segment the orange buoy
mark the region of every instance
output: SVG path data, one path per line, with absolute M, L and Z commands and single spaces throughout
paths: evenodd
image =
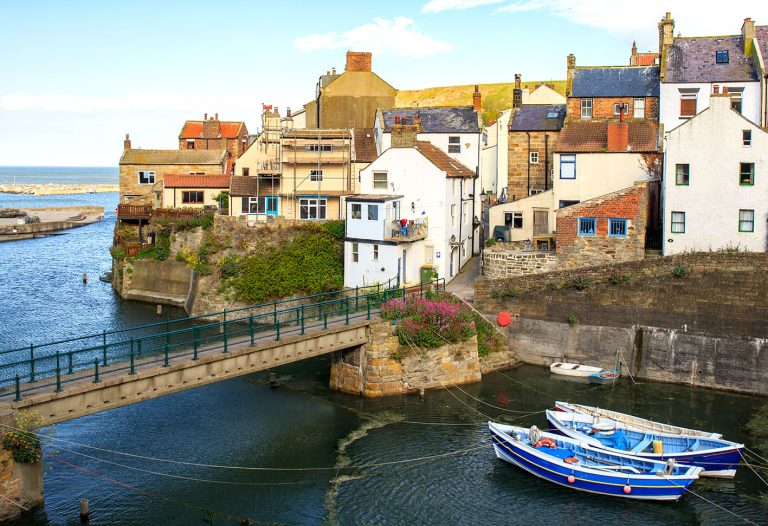
M 569 475 L 567 479 L 568 482 L 572 484 L 573 483 L 575 482 L 575 478 L 574 475 Z
M 499 313 L 497 317 L 497 321 L 500 326 L 505 327 L 511 322 L 511 317 L 508 312 L 504 311 L 503 311 Z
M 630 494 L 632 490 L 630 486 L 629 485 L 625 485 L 623 489 L 623 492 L 626 494 Z

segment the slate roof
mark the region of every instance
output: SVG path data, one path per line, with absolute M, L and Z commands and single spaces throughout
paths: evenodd
M 456 160 L 452 158 L 442 150 L 430 143 L 425 141 L 416 141 L 414 148 L 441 170 L 445 172 L 448 177 L 474 178 L 475 172 Z
M 374 130 L 371 128 L 363 128 L 359 129 L 354 129 L 353 133 L 354 139 L 354 149 L 352 157 L 353 162 L 368 163 L 372 162 L 378 157 L 377 152 L 374 134 Z
M 592 153 L 607 152 L 607 133 L 608 121 L 573 121 L 563 128 L 558 138 L 556 149 L 556 153 Z M 628 151 L 637 153 L 658 151 L 658 124 L 650 121 L 628 122 L 629 130 Z
M 403 195 L 381 194 L 353 194 L 346 197 L 347 202 L 353 201 L 358 202 L 383 202 L 393 200 L 400 199 L 404 197 Z
M 201 175 L 179 174 L 165 173 L 163 176 L 163 183 L 165 188 L 229 188 L 230 184 L 230 176 L 225 174 L 209 174 Z
M 571 97 L 659 97 L 659 66 L 614 66 L 612 67 L 592 67 L 576 68 L 573 73 Z
M 743 41 L 741 36 L 723 36 L 714 37 L 675 38 L 672 45 L 667 47 L 665 83 L 710 82 L 758 81 L 759 77 L 751 57 L 745 56 L 743 52 Z M 716 51 L 727 50 L 729 54 L 729 63 L 716 64 Z
M 119 164 L 126 165 L 221 165 L 227 156 L 226 150 L 163 150 L 141 149 L 126 149 L 122 155 Z
M 755 36 L 759 44 L 762 55 L 764 61 L 768 61 L 768 26 L 755 26 Z
M 217 131 L 212 135 L 205 136 L 203 132 L 204 128 L 202 120 L 188 120 L 185 123 L 179 136 L 180 139 L 189 139 L 202 138 L 213 139 L 220 138 L 235 139 L 239 137 L 241 128 L 245 126 L 244 122 L 240 121 L 213 121 L 218 124 Z
M 402 124 L 413 124 L 413 117 L 417 115 L 421 118 L 421 125 L 423 133 L 479 133 L 477 112 L 471 107 L 435 107 L 413 108 L 394 109 L 380 110 L 380 116 L 383 120 L 382 127 L 386 133 L 390 133 L 392 125 L 394 125 L 396 116 L 400 116 Z
M 258 177 L 242 176 L 232 176 L 230 180 L 230 196 L 255 196 L 259 194 L 260 187 Z
M 565 105 L 522 105 L 514 116 L 510 125 L 510 131 L 559 131 L 563 126 L 567 111 Z M 548 115 L 557 115 L 551 119 Z

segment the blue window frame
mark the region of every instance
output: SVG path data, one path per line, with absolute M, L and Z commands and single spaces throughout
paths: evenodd
M 716 63 L 721 64 L 725 64 L 729 63 L 729 54 L 728 50 L 717 50 L 716 53 Z
M 627 219 L 615 219 L 611 218 L 609 221 L 609 237 L 626 237 L 627 233 Z
M 578 236 L 596 236 L 596 217 L 580 217 L 578 221 Z
M 576 179 L 576 156 L 573 154 L 569 154 L 567 155 L 560 155 L 560 179 Z

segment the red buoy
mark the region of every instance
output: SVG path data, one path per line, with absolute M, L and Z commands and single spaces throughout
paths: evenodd
M 575 478 L 574 475 L 569 475 L 567 479 L 568 482 L 572 484 L 573 483 L 575 482 Z
M 504 311 L 503 311 L 498 314 L 497 318 L 497 322 L 500 326 L 505 327 L 510 324 L 511 320 L 511 317 L 508 312 Z
M 623 489 L 624 493 L 626 494 L 630 494 L 632 490 L 630 486 L 629 485 L 625 485 Z

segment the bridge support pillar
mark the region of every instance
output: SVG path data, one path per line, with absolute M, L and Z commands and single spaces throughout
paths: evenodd
M 43 465 L 41 460 L 33 464 L 15 462 L 10 451 L 0 448 L 0 524 L 17 518 L 25 508 L 30 509 L 43 503 Z M 14 419 L 9 416 L 0 420 L 5 425 L 13 425 Z M 9 428 L 3 428 L 4 432 Z

